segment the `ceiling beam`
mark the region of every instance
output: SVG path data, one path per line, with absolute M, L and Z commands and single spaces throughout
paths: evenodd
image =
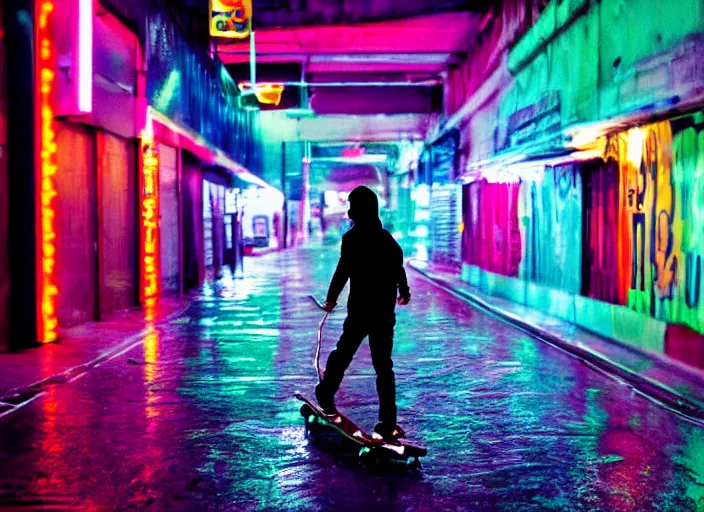
M 327 143 L 339 141 L 360 142 L 376 142 L 410 140 L 423 140 L 427 127 L 428 116 L 423 114 L 400 114 L 398 115 L 368 115 L 364 116 L 334 115 L 317 116 L 298 120 L 296 131 L 296 139 L 300 141 L 319 142 Z
M 415 16 L 432 15 L 441 12 L 459 14 L 469 11 L 485 12 L 492 0 L 334 0 L 286 0 L 268 1 L 256 1 L 254 8 L 258 27 L 307 26 L 326 24 L 352 24 L 384 20 L 388 21 L 399 20 Z M 201 2 L 204 0 L 178 0 L 182 1 Z
M 289 52 L 264 52 L 260 46 L 257 51 L 257 63 L 301 63 L 305 62 L 310 65 L 323 64 L 393 64 L 405 65 L 430 64 L 443 65 L 449 63 L 459 63 L 462 59 L 463 54 L 448 52 L 432 52 L 410 53 L 406 52 L 390 53 L 349 53 L 313 52 L 303 48 Z M 249 49 L 239 48 L 218 47 L 218 56 L 226 64 L 249 63 Z
M 392 54 L 398 53 L 415 54 L 455 53 L 466 51 L 473 41 L 480 19 L 479 14 L 463 12 L 430 15 L 388 22 L 347 25 L 261 29 L 256 32 L 257 54 L 267 55 L 278 54 Z M 245 41 L 222 41 L 218 46 L 218 51 L 221 55 L 230 54 L 246 54 L 249 50 L 249 43 Z
M 265 54 L 257 53 L 257 65 L 288 64 L 305 64 L 307 73 L 311 74 L 320 73 L 355 73 L 359 74 L 370 73 L 403 73 L 438 74 L 442 72 L 450 65 L 461 62 L 464 55 L 448 53 L 424 54 L 306 54 L 302 53 L 292 54 Z M 249 53 L 230 53 L 226 51 L 217 55 L 227 66 L 249 66 Z

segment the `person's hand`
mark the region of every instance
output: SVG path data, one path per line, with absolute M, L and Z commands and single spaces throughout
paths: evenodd
M 322 306 L 323 310 L 329 313 L 332 313 L 337 304 L 333 302 L 330 302 L 326 300 Z
M 397 304 L 400 305 L 404 306 L 408 304 L 409 303 L 411 299 L 410 295 L 408 296 L 401 296 L 397 298 Z

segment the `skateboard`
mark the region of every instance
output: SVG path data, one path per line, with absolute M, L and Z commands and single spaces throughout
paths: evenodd
M 346 438 L 360 446 L 359 458 L 364 461 L 377 461 L 388 459 L 406 462 L 410 467 L 417 469 L 421 467 L 420 457 L 427 455 L 427 448 L 403 440 L 385 441 L 377 432 L 371 435 L 367 433 L 346 416 L 338 411 L 336 415 L 326 415 L 316 403 L 297 391 L 294 396 L 303 403 L 300 412 L 306 423 L 306 429 L 309 430 L 312 424 L 317 423 L 335 430 Z

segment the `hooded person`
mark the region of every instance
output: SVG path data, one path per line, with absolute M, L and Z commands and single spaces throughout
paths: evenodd
M 374 430 L 387 440 L 403 437 L 404 431 L 397 423 L 397 412 L 395 396 L 395 375 L 393 369 L 392 355 L 394 328 L 396 322 L 395 305 L 407 305 L 411 297 L 403 264 L 403 251 L 389 232 L 383 229 L 378 213 L 378 200 L 376 194 L 369 188 L 360 185 L 349 194 L 349 216 L 354 225 L 342 238 L 341 255 L 329 287 L 324 309 L 330 313 L 337 304 L 338 297 L 348 280 L 350 284 L 348 303 L 348 313 L 340 339 L 328 359 L 323 379 L 316 387 L 316 397 L 323 411 L 329 415 L 337 414 L 334 399 L 347 369 L 364 338 L 368 336 L 373 365 L 377 375 L 376 384 L 379 400 L 379 421 Z

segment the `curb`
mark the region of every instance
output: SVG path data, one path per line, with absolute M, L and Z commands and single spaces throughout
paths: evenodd
M 74 381 L 82 377 L 89 371 L 135 348 L 144 342 L 144 338 L 150 326 L 145 326 L 140 330 L 124 338 L 115 346 L 106 350 L 88 362 L 77 365 L 28 385 L 12 389 L 0 396 L 0 421 L 30 403 L 44 394 L 47 387 L 57 384 L 66 384 Z M 166 324 L 186 311 L 191 304 L 187 304 L 154 323 L 151 327 L 156 327 Z
M 469 292 L 455 288 L 448 282 L 432 273 L 411 264 L 410 267 L 437 286 L 467 302 L 472 306 L 528 334 L 534 338 L 558 349 L 579 360 L 587 366 L 607 376 L 628 384 L 633 390 L 647 398 L 658 403 L 684 418 L 699 425 L 704 427 L 704 405 L 685 397 L 661 382 L 645 377 L 630 369 L 612 361 L 598 353 L 575 345 L 545 329 L 528 322 L 513 314 L 491 304 Z

